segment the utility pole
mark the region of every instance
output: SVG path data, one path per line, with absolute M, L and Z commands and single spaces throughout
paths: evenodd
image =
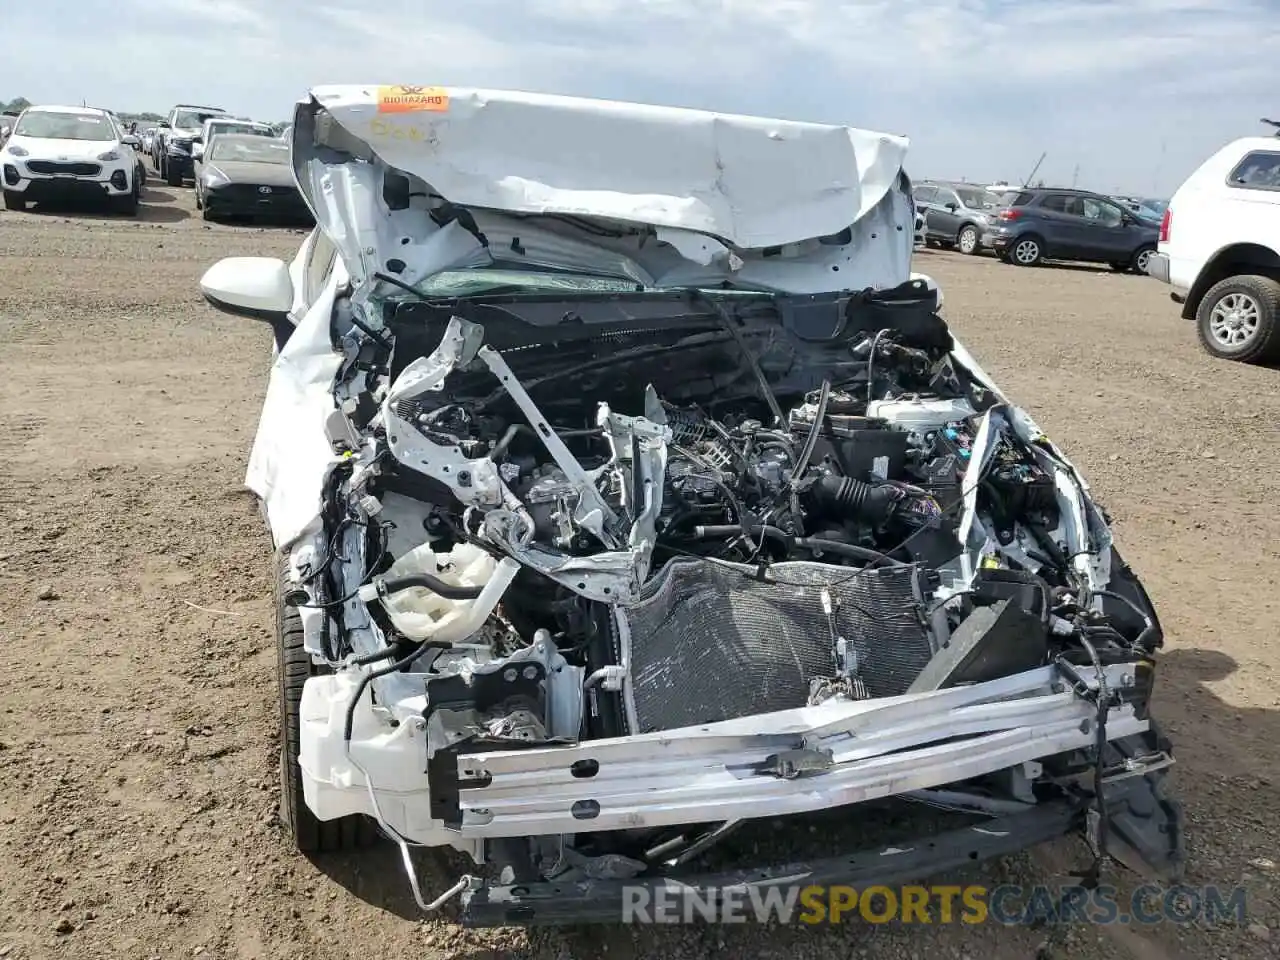
M 1073 173 L 1072 188 L 1075 189 L 1078 183 L 1079 166 L 1077 163 L 1074 168 Z

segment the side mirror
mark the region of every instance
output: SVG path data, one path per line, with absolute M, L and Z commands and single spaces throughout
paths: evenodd
M 141 146 L 141 141 L 139 137 L 132 134 L 124 135 L 121 141 L 123 144 L 136 149 Z
M 946 209 L 951 212 L 956 212 L 959 208 L 957 203 L 953 202 L 948 202 L 946 205 Z
M 167 120 L 163 120 L 158 123 L 158 129 L 168 129 L 172 126 L 170 124 Z
M 201 292 L 209 303 L 222 312 L 264 321 L 280 330 L 280 325 L 292 329 L 288 314 L 293 305 L 294 292 L 288 266 L 282 259 L 257 257 L 231 257 L 220 260 L 207 270 L 200 281 Z
M 203 157 L 204 147 L 203 143 L 198 140 L 192 143 L 191 153 L 193 158 L 199 158 Z

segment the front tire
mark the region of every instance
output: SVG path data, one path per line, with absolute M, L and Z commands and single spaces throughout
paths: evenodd
M 1207 291 L 1198 308 L 1196 316 L 1199 339 L 1206 352 L 1218 358 L 1248 363 L 1267 363 L 1280 359 L 1280 283 L 1269 277 L 1258 275 L 1239 275 L 1222 280 Z
M 976 255 L 979 251 L 979 235 L 977 229 L 972 225 L 966 225 L 958 232 L 956 243 L 957 249 L 962 253 L 968 255 Z
M 112 198 L 112 204 L 116 212 L 127 216 L 132 217 L 137 215 L 139 206 L 138 191 L 136 187 L 133 191 L 126 195 L 119 196 Z
M 181 187 L 183 183 L 183 178 L 180 171 L 174 169 L 173 164 L 165 161 L 163 175 L 167 184 L 172 187 Z
M 285 597 L 288 591 L 284 560 L 279 565 L 276 581 L 275 601 L 280 715 L 280 819 L 290 839 L 301 853 L 312 854 L 347 851 L 366 847 L 376 840 L 377 833 L 371 820 L 363 816 L 349 816 L 327 821 L 318 820 L 305 803 L 300 769 L 297 760 L 300 748 L 300 709 L 303 687 L 309 677 L 329 673 L 328 668 L 315 665 L 304 647 L 304 630 L 298 609 L 286 603 Z
M 1039 238 L 1035 236 L 1024 236 L 1014 241 L 1009 250 L 1009 261 L 1015 265 L 1028 267 L 1037 265 L 1043 261 L 1043 246 Z
M 27 202 L 22 194 L 14 191 L 4 191 L 3 196 L 6 209 L 13 211 L 20 212 L 26 209 Z

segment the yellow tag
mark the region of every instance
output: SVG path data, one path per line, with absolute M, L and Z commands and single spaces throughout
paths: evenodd
M 382 113 L 429 112 L 447 112 L 449 108 L 449 95 L 444 87 L 403 86 L 379 86 L 378 91 L 378 111 Z

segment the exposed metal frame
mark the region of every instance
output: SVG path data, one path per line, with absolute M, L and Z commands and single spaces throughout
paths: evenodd
M 930 836 L 816 860 L 710 874 L 616 880 L 591 879 L 498 885 L 476 883 L 462 891 L 461 923 L 470 927 L 517 925 L 532 926 L 589 923 L 616 923 L 622 920 L 625 892 L 645 889 L 650 903 L 664 896 L 675 898 L 695 894 L 704 899 L 736 894 L 746 903 L 745 894 L 778 886 L 902 884 L 1000 856 L 1008 855 L 1081 829 L 1085 823 L 1082 803 L 1065 800 L 1042 804 L 1025 811 Z
M 1097 706 L 1073 693 L 1054 667 L 1046 667 L 987 682 L 938 691 L 867 701 L 829 701 L 821 705 L 705 725 L 562 747 L 459 755 L 461 834 L 470 837 L 503 837 L 613 830 L 797 814 L 950 784 L 1053 755 L 1094 746 Z M 1127 704 L 1110 705 L 1106 730 L 1109 741 L 1148 730 L 1148 721 Z M 1134 685 L 1134 666 L 1120 663 L 1106 668 L 1108 688 L 1118 690 Z M 802 754 L 803 775 L 779 774 L 779 756 Z M 1086 683 L 1097 686 L 1091 671 Z

